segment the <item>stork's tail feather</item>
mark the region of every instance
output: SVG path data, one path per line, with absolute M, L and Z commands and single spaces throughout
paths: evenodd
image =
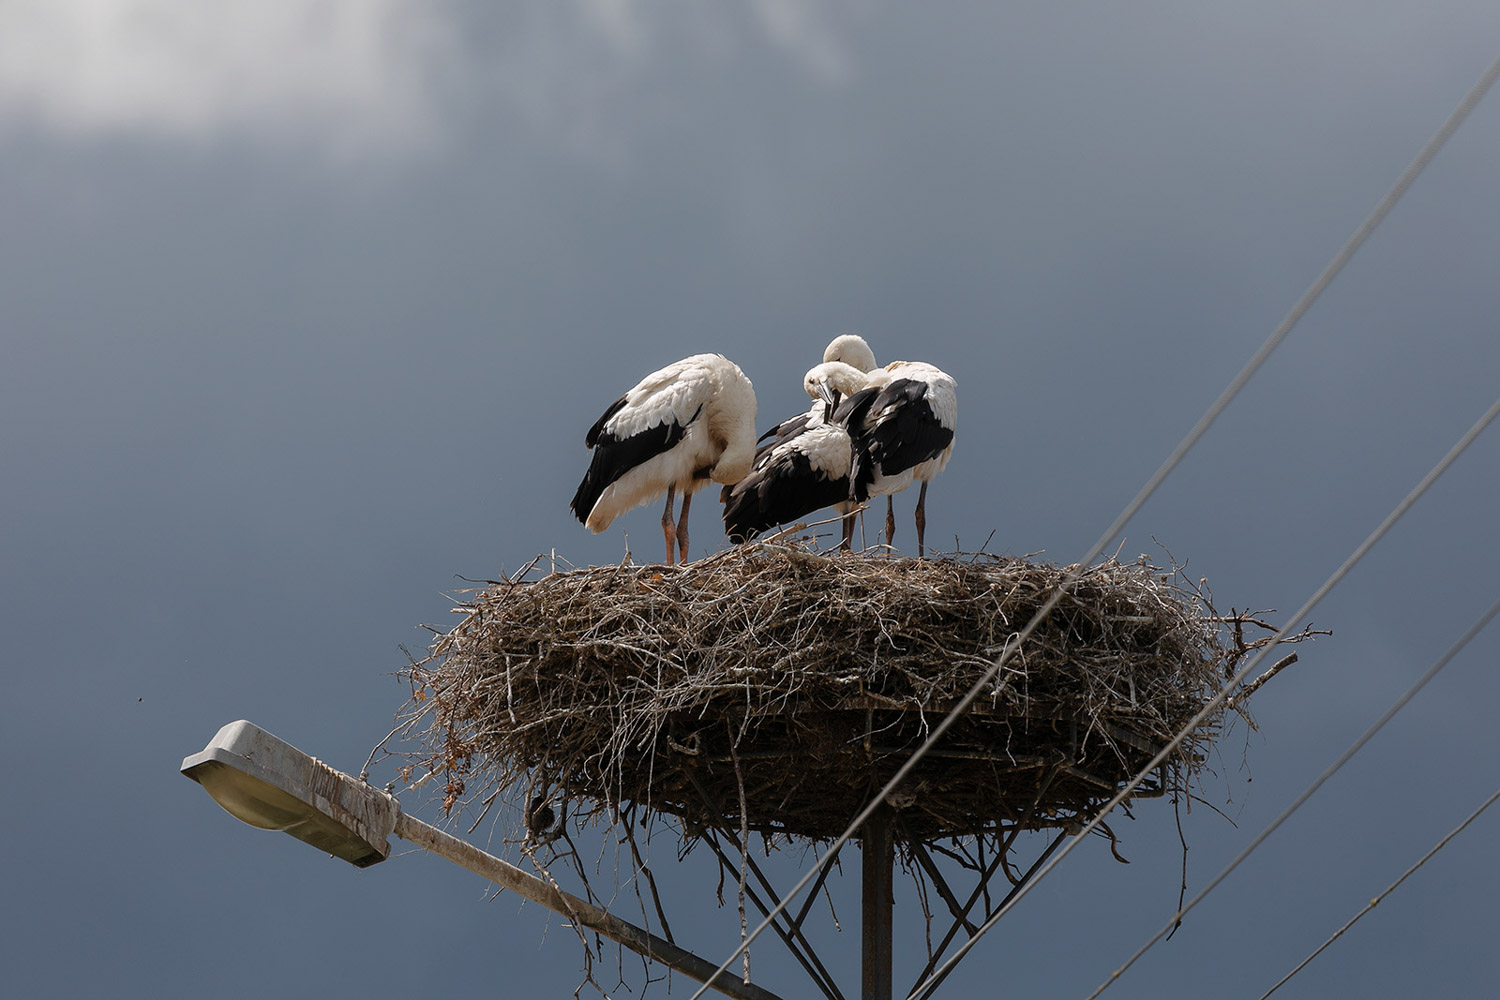
M 579 521 L 586 524 L 594 507 L 604 492 L 619 476 L 619 471 L 611 461 L 607 449 L 596 449 L 593 453 L 590 464 L 570 504 L 570 508 Z
M 624 438 L 617 438 L 604 427 L 604 421 L 618 407 L 617 403 L 588 434 L 593 450 L 589 467 L 569 506 L 581 522 L 586 523 L 594 507 L 607 489 L 632 470 L 658 455 L 666 453 L 683 439 L 687 426 L 673 421 L 664 422 Z M 702 409 L 701 404 L 688 424 L 696 420 Z
M 771 525 L 764 524 L 757 493 L 753 488 L 745 489 L 725 487 L 721 494 L 724 504 L 723 520 L 726 534 L 732 544 L 741 544 L 754 538 Z
M 852 451 L 849 479 L 849 500 L 859 503 L 866 502 L 869 498 L 869 490 L 875 479 L 876 465 L 868 449 L 856 443 Z
M 593 464 L 577 489 L 570 505 L 570 509 L 581 523 L 586 523 L 589 515 L 594 505 L 602 494 L 605 487 L 599 483 L 594 475 L 595 470 Z

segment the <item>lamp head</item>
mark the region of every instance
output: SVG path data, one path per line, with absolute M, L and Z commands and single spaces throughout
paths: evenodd
M 250 722 L 242 720 L 223 726 L 203 751 L 183 759 L 181 772 L 199 783 L 221 807 L 244 822 L 262 829 L 280 830 L 361 868 L 385 860 L 389 853 L 388 837 L 394 831 L 399 805 L 394 798 L 322 763 Z

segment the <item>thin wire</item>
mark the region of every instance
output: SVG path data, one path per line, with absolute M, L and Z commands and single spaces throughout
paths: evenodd
M 912 991 L 908 1000 L 918 997 L 934 978 L 959 961 L 983 935 L 1099 825 L 1112 809 L 1125 800 L 1172 751 L 1225 701 L 1229 694 L 1274 648 L 1277 640 L 1295 628 L 1374 546 L 1500 413 L 1500 398 L 1485 413 L 1312 596 L 1224 686 L 1140 772 L 1115 795 L 1012 900 L 1001 907 L 928 980 Z
M 1089 996 L 1089 1000 L 1098 997 L 1212 891 L 1361 749 L 1500 613 L 1500 600 L 1497 600 L 1411 687 L 1290 805 L 1184 907 L 1178 910 L 1174 917 Z
M 1079 560 L 1029 622 L 1002 651 L 999 657 L 829 848 L 825 855 L 787 893 L 689 1000 L 698 1000 L 818 873 L 826 859 L 843 846 L 992 681 L 1014 653 L 1083 574 L 1085 566 L 1098 557 L 1186 456 L 1347 264 L 1500 75 L 1499 58 L 1449 118 L 1273 332 L 1089 551 Z M 1084 831 L 1067 844 L 1054 861 L 1038 873 L 1037 881 L 1071 851 L 1072 847 L 1104 818 L 1102 812 Z M 1009 906 L 1005 906 L 934 975 L 943 974 Z M 1151 763 L 1126 789 L 1129 793 L 1159 761 Z M 1123 793 L 1108 805 L 1105 814 L 1123 799 Z M 1023 890 L 1010 905 L 1026 894 Z M 1257 655 L 1251 665 L 1263 658 Z
M 1473 822 L 1500 798 L 1499 788 L 1459 825 L 1451 831 L 1394 882 L 1373 899 L 1296 967 L 1288 973 L 1259 999 L 1265 1000 L 1297 974 L 1365 915 L 1376 906 Z

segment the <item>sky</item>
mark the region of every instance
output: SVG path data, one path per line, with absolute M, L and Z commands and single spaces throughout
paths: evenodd
M 566 509 L 588 459 L 582 435 L 607 404 L 647 372 L 693 352 L 724 352 L 755 381 L 762 428 L 805 407 L 800 378 L 835 334 L 860 332 L 884 360 L 925 359 L 957 376 L 961 419 L 954 458 L 928 494 L 928 543 L 1071 562 L 1083 554 L 1244 364 L 1500 51 L 1500 7 L 1480 2 L 898 4 L 861 0 L 403 2 L 399 0 L 219 0 L 211 9 L 161 0 L 11 0 L 0 5 L 0 603 L 12 706 L 0 737 L 15 785 L 0 841 L 11 864 L 0 932 L 5 984 L 16 996 L 572 995 L 580 980 L 577 942 L 556 918 L 398 841 L 390 861 L 364 871 L 231 819 L 176 770 L 225 723 L 245 717 L 338 768 L 357 773 L 406 700 L 396 672 L 450 616 L 454 591 L 553 551 L 578 566 L 654 556 L 661 536 L 651 507 L 591 537 Z M 1123 559 L 1169 550 L 1227 606 L 1296 610 L 1499 395 L 1500 97 L 1479 107 L 1333 286 L 1117 541 Z M 1486 633 L 1106 996 L 1259 996 L 1500 785 L 1498 636 Z M 1500 431 L 1489 431 L 1311 616 L 1324 637 L 1253 699 L 1258 732 L 1231 732 L 1184 827 L 1189 893 L 1209 881 L 1496 600 Z M 1171 806 L 1148 800 L 1112 822 L 1128 866 L 1086 841 L 985 938 L 938 995 L 1085 996 L 1171 916 L 1184 861 Z M 1496 815 L 1485 816 L 1277 995 L 1474 995 L 1495 982 Z M 709 860 L 662 839 L 652 858 L 686 945 L 717 963 L 739 940 L 734 905 L 718 908 Z M 857 982 L 857 866 L 847 866 L 833 895 L 844 930 L 820 929 L 825 957 L 851 991 Z M 921 929 L 910 881 L 898 874 L 896 982 L 920 968 Z M 769 941 L 753 949 L 755 980 L 786 997 L 809 995 L 801 971 Z M 707 503 L 692 522 L 695 558 L 722 547 Z M 788 885 L 806 858 L 786 851 L 772 865 Z M 402 801 L 429 822 L 441 817 L 421 789 Z M 641 995 L 640 965 L 624 962 L 622 996 Z M 473 838 L 504 854 L 503 829 L 485 826 Z M 678 977 L 646 995 L 691 996 Z M 897 500 L 909 544 L 911 496 Z

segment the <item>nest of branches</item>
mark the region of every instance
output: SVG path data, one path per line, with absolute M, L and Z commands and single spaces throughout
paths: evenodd
M 421 742 L 419 767 L 446 779 L 445 807 L 507 795 L 538 836 L 555 817 L 611 821 L 632 807 L 677 816 L 688 839 L 710 831 L 826 838 L 836 837 L 994 663 L 1063 581 L 1070 568 L 980 553 L 926 560 L 817 552 L 797 542 L 745 545 L 681 567 L 629 564 L 542 573 L 537 564 L 464 596 L 459 625 L 437 635 L 428 656 L 408 669 L 414 700 L 407 735 Z M 1071 826 L 1111 796 L 1203 709 L 1242 655 L 1272 638 L 1246 639 L 1250 614 L 1218 615 L 1201 585 L 1142 561 L 1090 566 L 890 798 L 898 841 L 910 842 Z M 1241 697 L 1202 721 L 1135 795 L 1187 792 L 1228 711 L 1244 712 Z

